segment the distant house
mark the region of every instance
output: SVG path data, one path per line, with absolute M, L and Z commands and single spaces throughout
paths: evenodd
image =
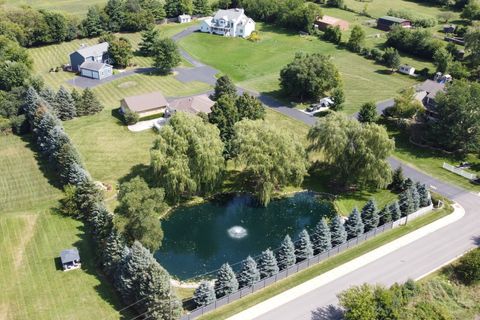
M 109 65 L 108 52 L 109 45 L 106 41 L 92 46 L 86 46 L 82 45 L 80 49 L 70 54 L 70 64 L 73 72 L 79 72 L 83 76 L 97 79 L 101 79 L 113 75 L 113 67 Z
M 171 102 L 167 108 L 169 116 L 170 115 L 176 112 L 185 112 L 195 114 L 202 112 L 207 114 L 211 112 L 211 107 L 216 103 L 210 99 L 207 95 L 198 95 L 196 96 L 177 99 Z
M 439 92 L 443 92 L 445 89 L 445 82 L 440 82 L 432 80 L 427 80 L 416 87 L 416 93 L 415 98 L 423 104 L 426 110 L 426 115 L 430 118 L 436 118 L 437 111 L 436 110 L 436 97 Z
M 166 109 L 169 105 L 163 94 L 159 91 L 141 95 L 127 97 L 121 100 L 121 110 L 124 114 L 128 109 L 132 112 L 137 113 L 140 117 L 144 117 L 153 115 L 158 114 L 159 116 L 165 113 Z
M 235 37 L 248 37 L 255 29 L 255 22 L 250 18 L 246 16 L 243 9 L 231 9 L 227 10 L 218 10 L 213 18 L 208 18 L 202 21 L 200 27 L 200 32 L 219 34 L 219 35 Z
M 413 66 L 407 65 L 401 65 L 398 70 L 401 73 L 413 76 L 415 73 L 415 68 Z
M 60 253 L 60 257 L 63 270 L 66 271 L 79 268 L 81 267 L 81 262 L 78 250 L 79 249 L 73 248 L 64 250 Z
M 178 16 L 178 22 L 181 23 L 187 23 L 191 22 L 192 18 L 190 15 L 186 14 L 183 14 Z
M 444 25 L 443 30 L 443 32 L 448 34 L 450 33 L 454 33 L 456 29 L 456 26 L 452 24 L 448 25 Z
M 314 25 L 316 27 L 321 30 L 325 30 L 329 27 L 334 27 L 338 26 L 339 27 L 341 31 L 345 31 L 349 29 L 349 24 L 347 21 L 343 20 L 333 17 L 325 15 L 323 17 L 319 17 L 315 20 Z
M 388 31 L 390 31 L 394 26 L 399 25 L 403 27 L 404 28 L 409 28 L 413 27 L 411 21 L 401 18 L 394 17 L 390 16 L 386 16 L 379 18 L 377 21 L 377 28 L 381 30 Z

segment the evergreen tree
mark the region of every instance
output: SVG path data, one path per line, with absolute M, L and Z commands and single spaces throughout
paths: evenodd
M 56 94 L 54 90 L 49 87 L 44 87 L 40 92 L 40 97 L 46 102 L 55 110 Z
M 385 206 L 379 213 L 380 221 L 379 226 L 380 226 L 392 221 L 392 214 L 388 206 Z
M 364 233 L 364 225 L 360 216 L 360 214 L 356 207 L 354 208 L 350 215 L 345 223 L 345 229 L 347 233 L 347 238 L 348 240 L 354 238 L 355 238 Z
M 398 69 L 401 63 L 401 58 L 397 49 L 390 47 L 386 48 L 382 57 L 382 59 L 386 66 L 390 68 L 393 73 L 396 69 Z
M 77 187 L 77 194 L 76 198 L 78 207 L 81 211 L 85 217 L 89 218 L 92 212 L 99 203 L 103 203 L 104 198 L 103 193 L 97 186 L 93 181 L 89 180 L 80 183 Z
M 75 104 L 75 108 L 77 112 L 77 116 L 78 116 L 82 115 L 79 113 L 81 113 L 79 109 L 82 107 L 80 106 L 82 101 L 81 100 L 82 98 L 80 93 L 74 88 L 73 88 L 71 92 L 71 96 Z
M 403 190 L 407 190 L 411 188 L 414 184 L 415 183 L 411 180 L 413 179 L 408 178 L 404 180 L 403 189 Z
M 120 262 L 122 259 L 122 255 L 125 251 L 125 244 L 116 231 L 112 230 L 109 235 L 106 239 L 104 244 L 101 250 L 99 251 L 101 255 L 101 261 L 103 268 L 108 275 L 113 276 L 116 272 Z
M 132 46 L 130 42 L 127 38 L 123 37 L 118 38 L 114 37 L 109 41 L 108 54 L 109 58 L 113 61 L 113 65 L 119 68 L 124 68 L 128 67 L 133 56 L 133 50 Z
M 418 210 L 420 207 L 420 196 L 417 190 L 416 185 L 413 185 L 410 189 L 411 196 L 412 200 L 413 208 L 414 212 Z
M 266 110 L 260 100 L 253 96 L 251 96 L 247 93 L 242 93 L 244 94 L 237 98 L 235 102 L 238 112 L 239 119 L 249 119 L 253 120 L 264 119 Z
M 211 283 L 207 281 L 202 281 L 198 287 L 195 290 L 193 297 L 193 299 L 197 306 L 204 306 L 208 305 L 212 303 L 216 300 L 215 293 L 215 291 Z
M 217 278 L 214 286 L 216 297 L 219 298 L 232 293 L 237 292 L 239 285 L 234 272 L 228 263 L 222 265 L 217 274 Z
M 105 13 L 108 15 L 108 30 L 112 32 L 120 32 L 121 28 L 124 23 L 125 15 L 125 11 L 124 0 L 108 0 L 108 1 L 104 8 Z
M 331 249 L 332 247 L 331 237 L 331 233 L 329 227 L 325 218 L 322 218 L 317 224 L 315 228 L 311 237 L 314 250 L 314 253 L 322 253 L 327 251 Z
M 246 260 L 244 260 L 241 271 L 238 273 L 237 277 L 239 285 L 240 288 L 252 286 L 252 285 L 260 280 L 260 273 L 257 267 L 257 264 L 254 259 L 250 256 L 248 256 Z
M 402 192 L 399 197 L 399 205 L 402 217 L 404 217 L 414 212 L 414 206 L 411 194 L 410 189 L 409 189 Z
M 348 49 L 354 52 L 360 52 L 364 45 L 366 36 L 365 32 L 361 26 L 359 25 L 355 25 L 352 29 L 347 45 Z
M 213 99 L 211 100 L 217 100 L 224 95 L 229 95 L 233 97 L 235 97 L 237 91 L 235 86 L 228 76 L 224 75 L 217 79 L 216 84 L 214 89 L 214 93 L 211 98 Z
M 307 259 L 313 257 L 313 247 L 308 233 L 305 229 L 303 230 L 302 230 L 296 243 L 296 248 L 295 253 L 297 260 L 298 261 L 302 261 Z
M 208 0 L 193 0 L 193 14 L 196 15 L 205 16 L 209 14 L 210 14 L 211 11 L 210 6 Z
M 87 88 L 83 91 L 83 92 L 81 100 L 81 104 L 82 114 L 80 115 L 92 115 L 97 113 L 103 110 L 103 106 L 98 99 L 91 89 Z
M 390 189 L 395 192 L 399 192 L 403 191 L 404 183 L 405 179 L 403 174 L 403 170 L 401 166 L 398 166 L 394 171 L 392 177 L 392 181 L 390 185 L 389 186 Z
M 334 103 L 333 106 L 330 107 L 331 110 L 336 111 L 340 111 L 343 109 L 345 101 L 345 94 L 343 89 L 339 86 L 339 87 L 334 88 L 332 94 L 332 99 Z
M 429 193 L 425 185 L 418 182 L 416 184 L 420 199 L 420 207 L 426 207 L 430 205 L 431 203 L 431 198 Z
M 156 41 L 154 44 L 152 53 L 154 62 L 153 66 L 159 70 L 163 74 L 167 74 L 171 72 L 173 68 L 179 65 L 181 60 L 180 52 L 176 43 L 172 39 L 168 38 L 164 38 Z
M 273 253 L 270 249 L 268 249 L 262 252 L 258 262 L 258 268 L 260 272 L 261 279 L 265 278 L 270 277 L 278 273 L 280 271 L 279 270 L 276 259 Z
M 295 247 L 289 235 L 286 235 L 276 255 L 278 266 L 280 270 L 283 270 L 294 265 L 296 261 L 295 251 Z
M 335 247 L 342 244 L 346 242 L 347 238 L 347 234 L 344 226 L 339 215 L 338 214 L 330 221 L 331 242 L 332 247 Z
M 33 126 L 33 124 L 37 109 L 39 105 L 39 103 L 40 97 L 35 89 L 31 86 L 29 86 L 25 93 L 23 105 L 23 111 L 24 111 L 31 126 Z
M 402 215 L 399 203 L 400 202 L 396 201 L 390 205 L 389 206 L 388 208 L 393 221 L 395 221 L 401 218 Z
M 76 115 L 76 111 L 75 102 L 71 95 L 65 87 L 61 86 L 55 97 L 55 105 L 57 112 L 57 116 L 62 120 L 68 120 L 73 119 Z
M 361 217 L 365 227 L 365 232 L 367 232 L 377 227 L 379 223 L 379 219 L 378 212 L 375 202 L 373 200 L 369 200 L 363 208 L 362 207 Z
M 142 33 L 142 39 L 139 45 L 139 52 L 146 56 L 152 56 L 154 53 L 155 44 L 160 38 L 160 31 L 154 26 L 152 26 L 152 27 Z
M 224 153 L 224 157 L 227 159 L 231 158 L 232 154 L 232 140 L 235 134 L 234 125 L 239 120 L 238 111 L 233 96 L 227 95 L 222 95 L 215 103 L 211 108 L 211 112 L 208 116 L 210 123 L 215 124 L 220 131 L 220 137 L 225 146 Z
M 372 123 L 376 122 L 378 117 L 377 113 L 376 104 L 372 102 L 368 102 L 362 105 L 357 117 L 359 122 L 364 123 Z

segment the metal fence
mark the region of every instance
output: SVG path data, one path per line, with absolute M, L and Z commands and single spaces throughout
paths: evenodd
M 456 167 L 452 165 L 445 163 L 444 162 L 442 167 L 447 170 L 461 176 L 473 181 L 477 179 L 477 176 L 462 169 Z
M 297 263 L 289 268 L 283 270 L 271 277 L 262 279 L 251 286 L 240 289 L 236 292 L 225 296 L 218 299 L 214 302 L 208 305 L 200 307 L 181 317 L 181 320 L 191 320 L 199 317 L 206 313 L 214 310 L 266 287 L 276 282 L 284 279 L 309 267 L 319 263 L 344 251 L 350 248 L 358 245 L 384 232 L 395 228 L 406 223 L 407 221 L 407 217 L 403 217 L 396 221 L 387 223 L 377 228 L 350 240 L 345 243 L 335 247 L 328 251 L 318 254 L 313 257 Z M 425 214 L 433 209 L 433 205 L 422 208 L 408 216 L 408 220 L 412 220 Z

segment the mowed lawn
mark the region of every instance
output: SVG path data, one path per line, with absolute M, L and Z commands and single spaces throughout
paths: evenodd
M 8 5 L 15 6 L 27 5 L 37 9 L 57 10 L 72 14 L 73 15 L 83 16 L 87 13 L 88 7 L 95 5 L 104 5 L 108 0 L 90 0 L 86 1 L 78 0 L 5 0 L 4 3 Z
M 180 45 L 193 56 L 227 74 L 242 87 L 264 93 L 278 93 L 279 87 L 279 72 L 287 64 L 293 60 L 296 52 L 319 53 L 331 56 L 333 61 L 340 70 L 346 94 L 346 105 L 345 112 L 352 114 L 357 111 L 362 104 L 369 101 L 381 101 L 392 97 L 401 89 L 412 85 L 416 82 L 409 77 L 398 74 L 390 74 L 386 68 L 346 50 L 338 49 L 335 45 L 319 40 L 315 37 L 299 35 L 278 27 L 257 23 L 257 28 L 260 33 L 261 41 L 254 43 L 240 38 L 227 38 L 208 34 L 198 33 L 193 34 L 181 40 Z
M 75 220 L 55 214 L 51 210 L 61 195 L 61 191 L 51 185 L 45 176 L 28 144 L 28 138 L 12 136 L 0 136 L 0 169 L 2 173 L 0 177 L 0 250 L 2 256 L 0 263 L 0 319 L 90 319 L 98 317 L 102 319 L 110 318 L 115 319 L 121 317 L 117 311 L 120 307 L 111 287 L 99 275 L 95 269 L 95 260 L 91 251 L 91 243 L 86 239 L 82 224 Z M 58 259 L 60 251 L 73 246 L 79 247 L 83 265 L 82 269 L 66 273 L 59 270 Z

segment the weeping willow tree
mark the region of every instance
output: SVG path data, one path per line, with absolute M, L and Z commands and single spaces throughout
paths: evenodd
M 273 192 L 289 185 L 299 186 L 307 172 L 307 166 L 306 153 L 301 143 L 296 140 L 292 136 L 261 120 L 243 120 L 235 124 L 235 136 L 233 142 L 233 147 L 236 163 L 244 166 L 251 190 L 262 205 L 266 205 L 270 202 Z
M 156 184 L 163 187 L 167 198 L 173 201 L 177 201 L 182 197 L 189 197 L 196 194 L 205 194 L 212 191 L 219 183 L 224 167 L 224 160 L 222 154 L 224 149 L 224 145 L 219 136 L 219 131 L 216 126 L 206 123 L 200 117 L 180 112 L 170 119 L 169 124 L 162 128 L 151 150 L 151 166 L 153 170 L 153 178 Z

